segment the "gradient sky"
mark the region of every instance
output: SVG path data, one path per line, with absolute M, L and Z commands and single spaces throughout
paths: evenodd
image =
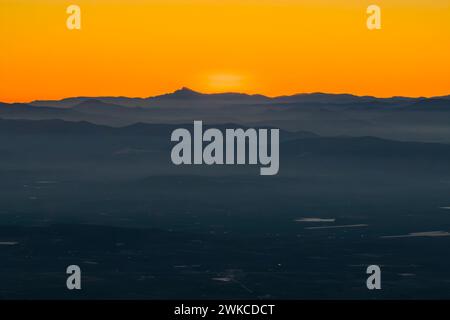
M 305 92 L 351 93 L 360 95 L 391 96 L 395 95 L 416 96 L 429 96 L 450 94 L 450 0 L 250 0 L 15 0 L 0 0 L 0 101 L 29 101 L 39 99 L 56 99 L 72 96 L 98 96 L 105 95 L 143 97 L 169 92 L 183 86 L 204 92 L 235 91 L 266 94 L 270 96 Z M 366 27 L 366 7 L 371 4 L 378 4 L 382 10 L 382 30 L 369 31 Z M 82 30 L 67 30 L 66 25 L 66 8 L 71 4 L 80 5 L 82 12 Z

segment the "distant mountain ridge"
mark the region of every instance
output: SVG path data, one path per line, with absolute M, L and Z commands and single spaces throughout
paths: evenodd
M 415 100 L 437 99 L 450 100 L 450 95 L 427 98 L 421 97 L 416 98 L 410 97 L 402 97 L 398 96 L 387 98 L 379 98 L 372 96 L 360 96 L 349 94 L 334 94 L 317 92 L 315 93 L 303 93 L 270 97 L 259 94 L 249 94 L 232 92 L 218 93 L 202 93 L 185 87 L 170 93 L 143 98 L 135 98 L 119 96 L 119 97 L 108 96 L 92 97 L 72 97 L 59 100 L 38 100 L 28 103 L 28 105 L 66 108 L 70 108 L 87 101 L 94 100 L 106 103 L 113 103 L 124 106 L 131 107 L 146 107 L 150 106 L 155 102 L 160 102 L 166 100 L 194 100 L 251 103 L 327 103 L 340 104 L 361 102 L 370 102 L 381 101 L 395 103 L 417 101 Z
M 74 122 L 55 119 L 53 120 L 6 120 L 0 118 L 0 133 L 5 134 L 20 134 L 25 135 L 30 134 L 77 135 L 99 134 L 116 135 L 139 135 L 143 137 L 147 135 L 150 137 L 161 136 L 168 140 L 172 131 L 181 127 L 191 130 L 193 129 L 193 123 L 179 124 L 160 124 L 138 123 L 121 127 L 114 127 L 103 125 L 99 125 L 84 121 Z M 319 136 L 311 132 L 303 131 L 292 132 L 281 130 L 281 140 L 290 140 L 302 138 L 315 138 Z M 238 128 L 249 129 L 247 127 L 231 123 L 211 126 L 213 125 L 204 125 L 204 130 L 212 127 L 221 130 L 232 128 Z M 266 126 L 263 128 L 271 128 Z
M 249 127 L 275 127 L 288 131 L 302 131 L 313 132 L 322 136 L 371 136 L 388 139 L 429 142 L 450 143 L 450 96 L 412 98 L 408 97 L 382 98 L 344 94 L 312 93 L 273 97 L 240 93 L 223 93 L 205 94 L 184 87 L 171 93 L 145 98 L 111 97 L 75 97 L 51 101 L 36 101 L 29 103 L 0 103 L 0 118 L 7 119 L 42 120 L 56 119 L 75 122 L 84 121 L 96 124 L 119 127 L 140 123 L 165 124 L 182 124 L 191 123 L 195 120 L 201 120 L 208 125 L 231 123 Z

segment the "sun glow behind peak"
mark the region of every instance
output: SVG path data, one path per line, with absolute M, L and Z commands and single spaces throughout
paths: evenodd
M 243 75 L 236 73 L 213 73 L 205 76 L 204 83 L 200 85 L 205 91 L 210 92 L 217 92 L 240 91 L 246 91 L 248 86 L 246 83 L 246 79 Z

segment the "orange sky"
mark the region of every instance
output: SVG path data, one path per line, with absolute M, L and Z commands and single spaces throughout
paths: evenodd
M 204 92 L 235 91 L 276 95 L 319 91 L 323 92 L 365 94 L 380 96 L 404 95 L 409 96 L 428 96 L 450 94 L 450 0 L 257 0 L 27 0 L 0 0 L 0 101 L 29 101 L 39 99 L 56 99 L 72 96 L 124 95 L 145 97 L 172 91 L 183 86 Z M 382 30 L 369 31 L 366 27 L 366 7 L 373 2 L 382 8 Z M 71 3 L 81 6 L 82 30 L 68 30 L 66 26 L 66 9 Z

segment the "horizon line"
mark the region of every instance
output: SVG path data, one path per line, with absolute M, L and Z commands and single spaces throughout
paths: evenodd
M 397 98 L 417 99 L 426 98 L 424 99 L 437 98 L 450 97 L 450 93 L 446 94 L 426 96 L 425 95 L 413 96 L 398 95 L 388 96 L 379 96 L 367 94 L 359 94 L 344 92 L 324 92 L 320 91 L 287 93 L 279 95 L 268 95 L 260 93 L 254 93 L 234 91 L 212 92 L 204 92 L 192 89 L 186 86 L 182 86 L 182 87 L 173 91 L 147 96 L 140 96 L 112 95 L 99 95 L 97 96 L 81 95 L 68 96 L 60 98 L 51 98 L 47 99 L 43 98 L 25 101 L 17 101 L 5 102 L 9 100 L 0 100 L 1 103 L 14 104 L 28 104 L 36 102 L 51 101 L 60 101 L 70 99 L 77 99 L 86 98 L 84 99 L 113 98 L 140 99 L 151 99 L 173 94 L 182 91 L 192 92 L 193 94 L 206 95 L 220 95 L 235 94 L 251 96 L 259 96 L 271 99 L 304 95 L 331 95 L 329 96 L 346 95 L 361 98 L 390 99 Z

